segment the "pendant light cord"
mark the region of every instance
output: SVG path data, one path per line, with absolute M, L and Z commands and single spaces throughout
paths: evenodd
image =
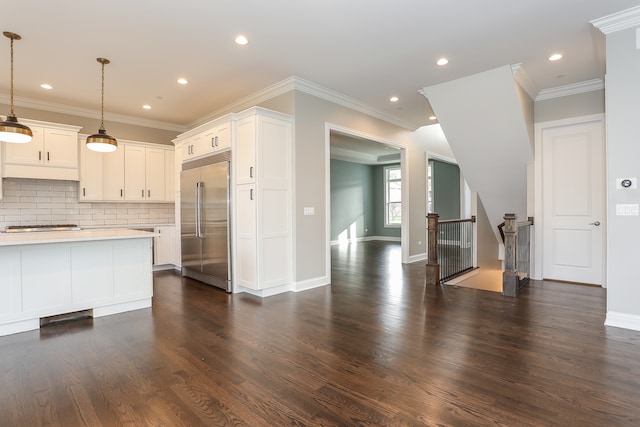
M 14 97 L 14 48 L 13 43 L 14 45 L 14 39 L 10 37 L 10 116 L 15 116 L 14 111 L 13 99 Z
M 102 75 L 101 84 L 101 123 L 100 128 L 101 130 L 105 130 L 104 125 L 104 69 L 105 63 L 101 62 Z

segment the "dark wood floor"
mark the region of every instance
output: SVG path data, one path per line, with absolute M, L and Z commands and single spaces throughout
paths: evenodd
M 156 273 L 154 308 L 92 320 L 82 320 L 0 338 L 0 426 L 230 426 L 484 426 L 640 426 L 640 333 L 603 326 L 606 293 L 599 288 L 548 282 L 532 282 L 516 300 L 473 289 L 424 285 L 424 264 L 400 265 L 400 246 L 393 243 L 371 242 L 333 249 L 332 286 L 262 299 L 242 294 L 231 295 L 168 272 Z

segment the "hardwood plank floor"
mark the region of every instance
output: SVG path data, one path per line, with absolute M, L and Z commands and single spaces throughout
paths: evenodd
M 369 242 L 332 248 L 332 286 L 262 299 L 243 294 L 231 295 L 167 271 L 155 273 L 154 308 L 101 318 L 75 321 L 0 338 L 0 426 L 285 426 L 640 426 L 640 333 L 604 326 L 605 294 L 604 289 L 533 280 L 517 300 L 475 289 L 424 285 L 424 263 L 400 265 L 400 245 L 387 242 Z

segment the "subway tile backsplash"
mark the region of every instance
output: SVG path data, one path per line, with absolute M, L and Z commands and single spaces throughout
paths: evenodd
M 0 202 L 0 230 L 9 225 L 27 225 L 76 224 L 82 227 L 157 225 L 175 224 L 175 212 L 173 203 L 82 202 L 78 202 L 78 193 L 79 183 L 74 181 L 10 178 L 3 178 L 2 183 L 2 198 Z

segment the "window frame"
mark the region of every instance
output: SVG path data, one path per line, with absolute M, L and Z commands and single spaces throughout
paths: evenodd
M 400 195 L 402 191 L 402 174 L 401 165 L 394 165 L 390 166 L 384 166 L 383 170 L 384 180 L 384 228 L 400 228 L 402 223 L 402 214 L 400 209 L 400 222 L 389 222 L 390 204 L 398 204 L 401 209 L 402 204 L 401 195 L 399 201 L 389 201 L 390 185 L 392 183 L 400 183 Z M 389 176 L 391 170 L 400 172 L 400 178 L 396 179 L 390 179 Z

